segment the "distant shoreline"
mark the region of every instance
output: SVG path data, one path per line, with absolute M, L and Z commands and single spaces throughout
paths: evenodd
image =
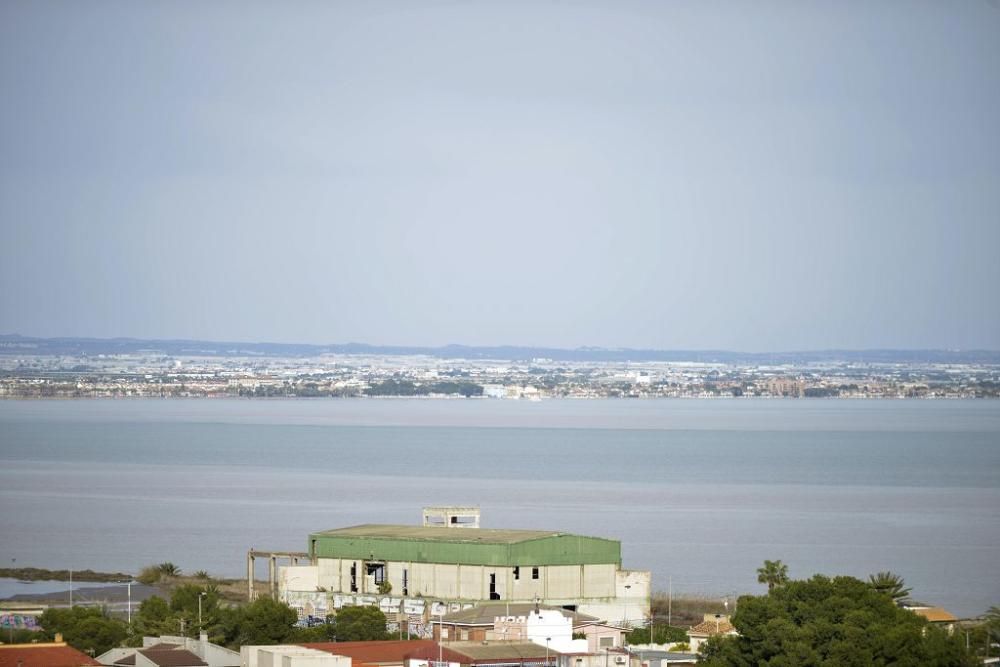
M 0 356 L 17 356 L 158 354 L 201 357 L 281 357 L 302 358 L 334 355 L 353 356 L 421 356 L 455 360 L 488 361 L 617 362 L 733 363 L 754 363 L 777 364 L 819 362 L 871 363 L 933 363 L 1000 364 L 1000 350 L 932 348 L 912 349 L 828 349 L 795 351 L 747 352 L 724 350 L 674 350 L 643 348 L 618 348 L 592 347 L 562 348 L 539 346 L 502 345 L 484 346 L 454 344 L 439 346 L 375 345 L 359 343 L 310 344 L 304 343 L 217 341 L 170 339 L 60 337 L 48 338 L 0 333 Z
M 41 568 L 26 567 L 22 568 L 0 568 L 0 578 L 16 579 L 20 581 L 74 581 L 83 582 L 114 583 L 131 580 L 134 575 L 120 572 L 111 573 L 95 571 L 87 569 L 77 571 L 67 570 L 52 570 Z

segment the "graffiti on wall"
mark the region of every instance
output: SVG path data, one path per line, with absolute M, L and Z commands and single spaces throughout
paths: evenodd
M 318 591 L 287 591 L 285 597 L 286 604 L 297 612 L 300 620 L 311 618 L 325 618 L 330 612 L 327 593 Z
M 0 627 L 7 629 L 23 629 L 37 631 L 42 629 L 38 622 L 37 617 L 33 615 L 9 613 L 2 613 L 0 616 Z

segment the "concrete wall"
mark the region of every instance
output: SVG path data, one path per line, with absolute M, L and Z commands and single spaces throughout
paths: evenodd
M 402 595 L 404 570 L 406 574 L 408 597 L 418 596 L 454 600 L 489 600 L 491 574 L 495 577 L 495 590 L 501 600 L 529 602 L 535 598 L 556 599 L 606 598 L 615 596 L 616 584 L 616 569 L 614 565 L 538 566 L 538 579 L 532 578 L 533 566 L 509 567 L 431 563 L 388 562 L 387 567 L 387 579 L 391 583 L 393 594 Z M 346 559 L 321 559 L 317 561 L 318 572 L 310 579 L 304 572 L 309 568 L 287 568 L 303 573 L 282 577 L 282 585 L 294 590 L 308 590 L 319 586 L 336 593 L 351 593 L 351 566 L 357 564 L 357 594 L 377 594 L 373 576 L 366 573 L 365 562 Z M 302 582 L 289 583 L 295 575 L 308 582 L 304 589 Z
M 500 601 L 531 602 L 537 597 L 544 603 L 558 606 L 575 604 L 580 611 L 614 623 L 625 621 L 637 624 L 649 616 L 650 573 L 646 571 L 622 571 L 612 564 L 589 564 L 537 566 L 538 579 L 532 577 L 534 566 L 509 567 L 442 563 L 391 562 L 386 563 L 386 579 L 392 584 L 392 596 L 403 597 L 403 572 L 407 578 L 407 597 L 439 600 L 480 602 L 490 600 L 490 576 L 495 575 L 495 589 Z M 367 575 L 364 560 L 319 558 L 315 567 L 289 567 L 287 576 L 283 571 L 280 579 L 282 590 L 315 590 L 318 585 L 333 594 L 351 594 L 351 566 L 357 564 L 357 595 L 378 595 L 373 576 Z
M 241 667 L 351 667 L 351 659 L 347 657 L 334 655 L 326 652 L 294 645 L 277 645 L 273 646 L 241 646 Z
M 278 574 L 278 586 L 279 594 L 283 594 L 286 590 L 307 591 L 315 591 L 319 585 L 319 578 L 320 570 L 318 566 L 284 566 L 279 569 Z
M 602 651 L 610 647 L 616 648 L 623 645 L 623 631 L 619 630 L 615 628 L 602 625 L 586 625 L 580 630 L 585 636 L 588 646 L 588 652 L 595 653 Z

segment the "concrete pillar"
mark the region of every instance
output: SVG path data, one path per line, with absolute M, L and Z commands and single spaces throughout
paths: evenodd
M 277 586 L 276 573 L 276 557 L 272 555 L 269 557 L 268 580 L 270 592 L 272 597 L 276 597 Z
M 255 562 L 253 549 L 249 549 L 247 556 L 247 565 L 248 597 L 248 601 L 252 602 L 254 594 L 254 570 L 255 572 L 254 564 Z

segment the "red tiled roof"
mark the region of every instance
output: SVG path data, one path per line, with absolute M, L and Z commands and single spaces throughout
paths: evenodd
M 911 611 L 933 623 L 950 623 L 959 620 L 955 616 L 943 608 L 937 607 L 908 607 Z
M 712 635 L 731 633 L 735 631 L 734 626 L 729 621 L 723 620 L 716 621 L 712 620 L 707 620 L 694 626 L 689 629 L 689 634 L 713 636 Z
M 482 642 L 460 641 L 443 643 L 443 657 L 449 662 L 484 664 L 495 663 L 524 662 L 525 660 L 540 661 L 548 654 L 554 656 L 561 655 L 555 651 L 531 642 Z M 437 660 L 437 648 L 432 648 L 411 652 L 407 658 L 423 660 Z
M 0 667 L 44 667 L 69 667 L 100 666 L 99 662 L 74 648 L 61 643 L 45 645 L 0 645 Z
M 406 641 L 390 640 L 388 641 L 330 642 L 316 643 L 306 643 L 301 645 L 310 648 L 325 651 L 332 654 L 346 656 L 352 658 L 352 666 L 358 666 L 362 664 L 395 664 L 402 665 L 406 655 L 422 648 L 433 648 L 437 651 L 437 644 L 432 640 L 418 640 Z

